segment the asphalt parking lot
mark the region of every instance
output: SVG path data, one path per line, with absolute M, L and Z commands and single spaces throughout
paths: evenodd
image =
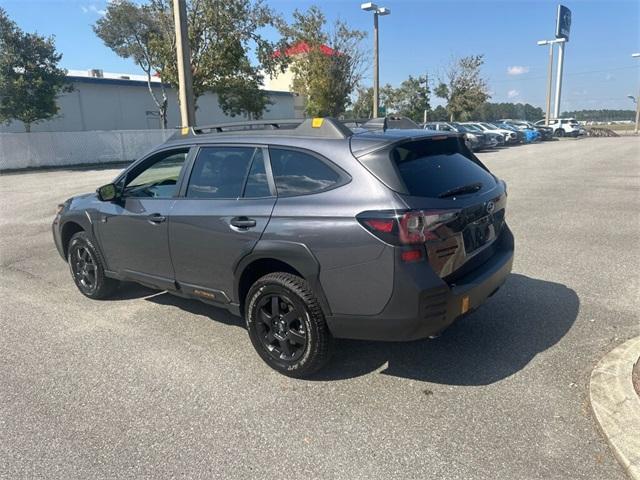
M 438 339 L 408 343 L 339 342 L 330 367 L 312 381 L 293 380 L 277 374 L 260 361 L 249 342 L 242 320 L 218 309 L 134 286 L 124 289 L 115 300 L 96 302 L 80 296 L 52 242 L 50 226 L 56 204 L 72 195 L 94 189 L 115 176 L 115 169 L 38 171 L 0 176 L 0 478 L 290 478 L 621 479 L 625 477 L 593 421 L 588 401 L 588 379 L 595 362 L 615 346 L 640 333 L 640 139 L 628 137 L 558 141 L 481 153 L 480 158 L 509 184 L 508 219 L 517 241 L 514 271 L 504 288 L 479 310 L 454 325 Z

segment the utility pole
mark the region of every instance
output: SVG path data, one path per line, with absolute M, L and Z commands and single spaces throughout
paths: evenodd
M 379 7 L 375 4 L 371 2 L 361 3 L 361 9 L 365 11 L 372 11 L 374 14 L 374 70 L 373 103 L 373 118 L 378 117 L 379 113 L 379 46 L 378 23 L 378 17 L 388 15 L 391 13 L 390 9 L 383 7 Z
M 179 98 L 182 128 L 191 127 L 195 125 L 195 116 L 192 75 L 191 68 L 191 56 L 188 36 L 186 6 L 185 0 L 173 0 L 173 8 L 175 28 L 178 77 L 179 87 Z

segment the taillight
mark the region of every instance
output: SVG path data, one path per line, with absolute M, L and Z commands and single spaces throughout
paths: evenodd
M 406 211 L 369 211 L 358 214 L 357 219 L 365 228 L 385 242 L 396 245 L 409 245 L 420 244 L 430 240 L 435 240 L 439 238 L 436 232 L 437 228 L 457 217 L 457 211 L 445 210 L 408 210 Z

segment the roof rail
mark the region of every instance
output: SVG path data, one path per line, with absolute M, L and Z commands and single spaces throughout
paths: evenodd
M 292 129 L 300 125 L 305 119 L 286 119 L 284 120 L 262 120 L 239 122 L 232 122 L 192 127 L 193 133 L 196 135 L 207 133 L 221 133 L 227 131 L 235 131 L 274 129 L 278 129 L 285 128 Z
M 211 134 L 239 134 L 248 135 L 255 134 L 278 135 L 312 137 L 332 139 L 346 139 L 354 133 L 335 118 L 325 118 L 292 119 L 272 120 L 264 120 L 224 123 L 202 126 L 197 126 L 189 128 L 179 127 L 177 132 L 169 139 L 172 140 Z
M 390 115 L 388 116 L 369 119 L 362 119 L 344 120 L 343 123 L 352 123 L 359 127 L 370 130 L 381 130 L 385 131 L 388 129 L 420 129 L 419 125 L 409 118 L 401 116 Z

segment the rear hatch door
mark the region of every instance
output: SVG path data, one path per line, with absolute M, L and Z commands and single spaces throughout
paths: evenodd
M 420 139 L 413 139 L 393 145 L 385 154 L 400 181 L 394 185 L 388 185 L 395 190 L 399 201 L 409 210 L 423 211 L 430 218 L 441 218 L 443 221 L 435 221 L 431 234 L 425 242 L 429 263 L 440 277 L 453 281 L 463 273 L 485 262 L 493 253 L 492 246 L 499 237 L 504 225 L 506 201 L 505 183 L 497 179 L 473 154 L 457 136 L 442 136 Z M 368 167 L 379 168 L 381 161 L 374 162 L 362 157 L 361 162 Z M 384 176 L 390 177 L 389 172 L 385 170 Z

